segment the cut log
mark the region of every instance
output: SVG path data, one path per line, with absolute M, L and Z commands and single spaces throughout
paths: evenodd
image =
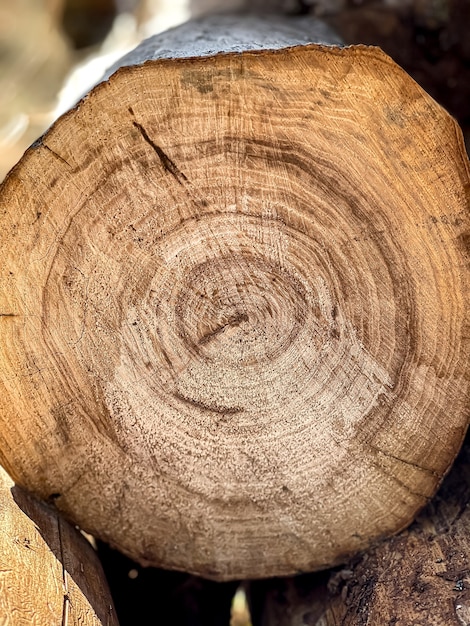
M 65 626 L 118 626 L 111 598 L 101 565 L 93 549 L 87 540 L 52 508 L 34 499 L 14 484 L 4 470 L 0 467 L 0 624 L 48 626 L 61 624 Z
M 338 626 L 367 626 L 387 624 L 395 626 L 462 626 L 470 623 L 470 458 L 470 439 L 466 444 L 456 464 L 437 495 L 408 530 L 360 556 L 339 570 L 331 573 L 312 574 L 281 580 L 257 581 L 251 585 L 253 626 Z
M 18 483 L 53 503 L 73 521 L 141 563 L 183 570 L 216 579 L 252 578 L 324 569 L 407 525 L 432 496 L 457 453 L 467 426 L 469 336 L 467 315 L 470 175 L 461 134 L 455 122 L 378 48 L 307 45 L 284 48 L 307 40 L 310 22 L 240 21 L 220 17 L 182 27 L 149 41 L 114 74 L 50 129 L 10 174 L 0 192 L 2 265 L 0 276 L 0 458 Z

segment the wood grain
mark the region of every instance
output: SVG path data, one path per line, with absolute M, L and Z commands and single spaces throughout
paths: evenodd
M 9 626 L 118 626 L 107 584 L 99 561 L 92 547 L 78 531 L 60 517 L 55 510 L 32 498 L 14 484 L 4 470 L 0 468 L 0 625 Z
M 0 457 L 17 482 L 47 499 L 54 493 L 54 504 L 81 526 L 140 562 L 222 579 L 285 575 L 328 567 L 409 524 L 435 491 L 461 445 L 468 418 L 468 320 L 469 166 L 458 125 L 378 48 L 343 48 L 308 45 L 292 48 L 153 61 L 121 69 L 54 125 L 11 173 L 0 192 L 2 265 L 0 272 L 1 376 Z

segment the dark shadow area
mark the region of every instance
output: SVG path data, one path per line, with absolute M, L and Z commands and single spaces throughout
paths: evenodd
M 115 0 L 65 0 L 62 20 L 64 31 L 71 41 L 75 49 L 80 49 L 99 44 L 105 39 L 111 29 L 114 20 L 118 12 Z
M 247 596 L 253 626 L 281 626 L 281 621 L 292 626 L 298 624 L 302 626 L 316 626 L 322 616 L 325 607 L 324 603 L 330 571 L 326 571 L 286 578 L 278 578 L 252 581 L 247 584 Z M 308 606 L 303 609 L 304 603 Z
M 98 551 L 113 597 L 120 626 L 136 626 L 142 624 L 148 626 L 164 624 L 175 626 L 229 626 L 232 601 L 239 584 L 238 582 L 219 583 L 183 573 L 163 570 L 155 568 L 145 568 L 103 543 L 98 541 Z

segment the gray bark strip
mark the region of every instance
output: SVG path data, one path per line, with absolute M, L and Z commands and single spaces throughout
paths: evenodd
M 249 15 L 213 15 L 187 22 L 179 26 L 144 40 L 139 46 L 117 61 L 106 73 L 104 79 L 108 79 L 119 67 L 138 65 L 151 60 L 208 56 L 223 53 L 240 53 L 246 51 L 278 49 L 311 43 L 340 46 L 343 42 L 323 21 L 310 17 L 269 15 L 264 17 Z

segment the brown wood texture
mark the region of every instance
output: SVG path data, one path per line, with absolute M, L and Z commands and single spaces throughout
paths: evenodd
M 54 503 L 81 527 L 124 551 L 137 561 L 220 579 L 252 578 L 323 569 L 408 525 L 435 491 L 461 445 L 468 418 L 468 322 L 469 166 L 460 132 L 455 122 L 378 48 L 310 46 L 153 61 L 119 70 L 51 128 L 10 174 L 0 191 L 2 266 L 0 271 L 1 379 L 0 457 L 17 482 Z
M 118 626 L 111 598 L 101 565 L 92 547 L 78 531 L 62 519 L 54 509 L 32 498 L 14 484 L 4 470 L 0 468 L 0 623 L 5 626 Z
M 435 498 L 422 512 L 410 528 L 366 553 L 361 555 L 337 571 L 280 580 L 261 581 L 251 584 L 253 626 L 377 626 L 381 625 L 408 626 L 466 626 L 470 621 L 470 442 L 468 439 L 455 465 Z

